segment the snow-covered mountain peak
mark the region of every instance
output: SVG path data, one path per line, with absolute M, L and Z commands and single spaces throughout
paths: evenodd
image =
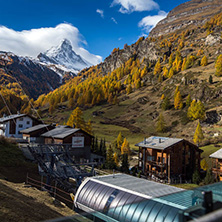
M 63 39 L 59 45 L 58 46 L 54 46 L 52 47 L 44 53 L 40 53 L 38 56 L 39 61 L 46 64 L 62 65 L 63 66 L 67 69 L 74 70 L 80 70 L 91 65 L 90 63 L 84 60 L 81 56 L 76 54 L 72 47 L 72 46 L 71 42 L 67 39 Z

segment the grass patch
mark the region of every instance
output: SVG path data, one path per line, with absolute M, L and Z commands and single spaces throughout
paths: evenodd
M 22 152 L 18 147 L 16 144 L 13 144 L 5 138 L 4 137 L 0 137 L 0 166 L 3 167 L 15 167 L 20 166 L 25 164 L 25 157 L 24 157 Z
M 208 165 L 208 168 L 211 168 L 212 166 L 212 162 L 210 157 L 209 159 L 209 155 L 210 155 L 218 150 L 222 147 L 222 143 L 217 144 L 217 146 L 216 148 L 214 144 L 212 144 L 202 147 L 199 148 L 202 149 L 204 151 L 201 155 L 201 158 L 205 159 L 203 158 L 205 158 Z
M 189 189 L 193 189 L 199 187 L 197 184 L 191 184 L 187 183 L 189 184 L 177 184 L 173 185 L 173 186 L 184 189 L 189 190 Z

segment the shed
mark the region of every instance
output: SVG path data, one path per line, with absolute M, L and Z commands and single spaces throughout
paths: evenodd
M 53 144 L 51 143 L 58 144 L 69 144 L 70 146 L 70 155 L 75 156 L 75 160 L 84 159 L 90 160 L 91 147 L 93 136 L 84 131 L 84 130 L 76 128 L 72 128 L 68 126 L 59 126 L 52 130 L 41 135 L 41 136 L 45 138 L 45 144 Z
M 55 126 L 43 124 L 39 124 L 37 125 L 20 131 L 23 135 L 23 139 L 27 140 L 29 142 L 44 143 L 44 138 L 40 135 L 55 128 Z
M 222 149 L 220 149 L 210 155 L 209 157 L 212 159 L 212 172 L 214 173 L 215 177 L 221 181 L 222 181 Z

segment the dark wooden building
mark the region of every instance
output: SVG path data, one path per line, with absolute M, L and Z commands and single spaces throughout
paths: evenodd
M 64 144 L 69 145 L 70 149 L 70 154 L 75 157 L 76 161 L 77 160 L 83 159 L 90 160 L 91 148 L 92 141 L 94 137 L 89 134 L 81 129 L 75 128 L 71 128 L 67 126 L 59 126 L 41 135 L 44 138 L 45 144 Z
M 209 156 L 212 160 L 212 171 L 215 176 L 215 178 L 219 180 L 220 181 L 222 181 L 222 149 L 219 149 L 219 150 L 215 152 Z
M 195 145 L 183 139 L 172 138 L 162 137 L 158 137 L 152 136 L 135 145 L 139 147 L 139 157 L 138 168 L 147 176 L 156 180 L 165 180 L 171 182 L 177 180 L 177 181 L 190 180 L 195 170 L 195 169 L 200 170 L 200 155 L 202 151 Z
M 43 124 L 41 124 L 34 126 L 20 131 L 23 135 L 23 139 L 27 140 L 30 144 L 30 142 L 39 143 L 44 143 L 44 138 L 40 136 L 42 135 L 42 134 L 51 130 L 55 128 L 55 126 Z

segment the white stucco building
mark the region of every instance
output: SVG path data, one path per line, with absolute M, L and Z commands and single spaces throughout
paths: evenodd
M 33 117 L 29 115 L 25 114 L 13 114 L 15 115 L 5 116 L 1 118 L 0 119 L 0 135 L 7 137 L 22 138 L 22 134 L 19 132 L 22 130 L 33 126 L 39 123 L 39 121 Z

